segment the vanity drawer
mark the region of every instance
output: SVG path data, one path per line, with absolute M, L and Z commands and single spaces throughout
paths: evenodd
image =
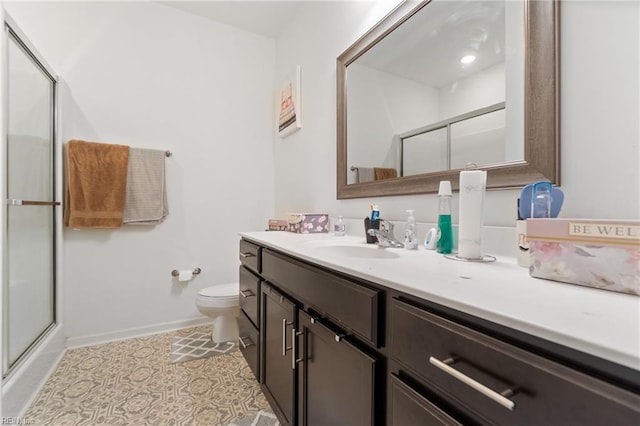
M 461 424 L 402 381 L 398 376 L 392 374 L 391 379 L 391 420 L 393 426 L 435 425 L 454 426 L 461 426 Z
M 261 271 L 261 256 L 262 248 L 257 245 L 242 239 L 239 244 L 239 258 L 242 264 L 251 270 L 259 274 Z
M 239 271 L 239 287 L 240 295 L 239 299 L 240 307 L 255 326 L 259 328 L 259 300 L 258 296 L 260 291 L 260 285 L 261 279 L 248 270 L 245 266 L 240 266 Z
M 557 363 L 455 323 L 397 299 L 393 299 L 391 305 L 391 356 L 406 373 L 413 376 L 456 408 L 490 423 L 505 424 L 572 424 L 591 425 L 640 424 L 640 396 Z
M 253 324 L 243 312 L 240 312 L 238 320 L 239 336 L 238 346 L 246 361 L 253 373 L 257 381 L 259 381 L 259 349 L 258 345 L 259 339 L 259 332 Z
M 321 269 L 297 261 L 266 249 L 263 252 L 263 277 L 284 290 L 308 306 L 322 316 L 330 319 L 341 327 L 351 332 L 372 344 L 378 346 L 379 342 L 380 305 L 382 300 L 382 292 L 365 286 L 353 281 L 345 279 Z

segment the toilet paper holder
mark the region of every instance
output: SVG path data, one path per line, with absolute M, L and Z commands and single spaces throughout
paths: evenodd
M 179 275 L 179 271 L 175 269 L 171 271 L 171 275 L 174 277 L 180 276 Z M 198 267 L 193 270 L 193 274 L 196 275 L 200 274 L 201 270 L 202 269 Z

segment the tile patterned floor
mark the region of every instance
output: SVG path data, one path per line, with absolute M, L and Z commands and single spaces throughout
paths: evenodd
M 76 426 L 85 425 L 124 425 L 131 426 L 192 425 L 209 426 L 226 424 L 255 415 L 269 406 L 241 353 L 237 352 L 178 363 L 171 363 L 171 344 L 174 336 L 186 336 L 196 331 L 207 332 L 206 328 L 198 327 L 178 331 L 89 347 L 68 350 L 28 411 L 24 419 L 34 425 Z
M 172 352 L 171 357 L 173 363 L 186 361 L 231 353 L 236 351 L 239 348 L 235 342 L 228 342 L 214 343 L 211 338 L 211 332 L 194 331 L 187 335 L 179 335 L 173 337 L 171 349 Z

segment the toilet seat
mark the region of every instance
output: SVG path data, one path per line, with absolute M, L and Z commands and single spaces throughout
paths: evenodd
M 216 285 L 208 287 L 202 289 L 198 292 L 198 296 L 206 298 L 227 299 L 239 298 L 239 283 L 230 283 L 228 284 Z

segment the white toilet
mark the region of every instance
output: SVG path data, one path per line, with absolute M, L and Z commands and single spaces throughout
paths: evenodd
M 196 306 L 201 313 L 213 319 L 213 326 L 212 339 L 214 343 L 218 343 L 238 340 L 238 326 L 237 319 L 239 315 L 239 283 L 229 283 L 220 285 L 210 286 L 199 291 L 196 301 Z

